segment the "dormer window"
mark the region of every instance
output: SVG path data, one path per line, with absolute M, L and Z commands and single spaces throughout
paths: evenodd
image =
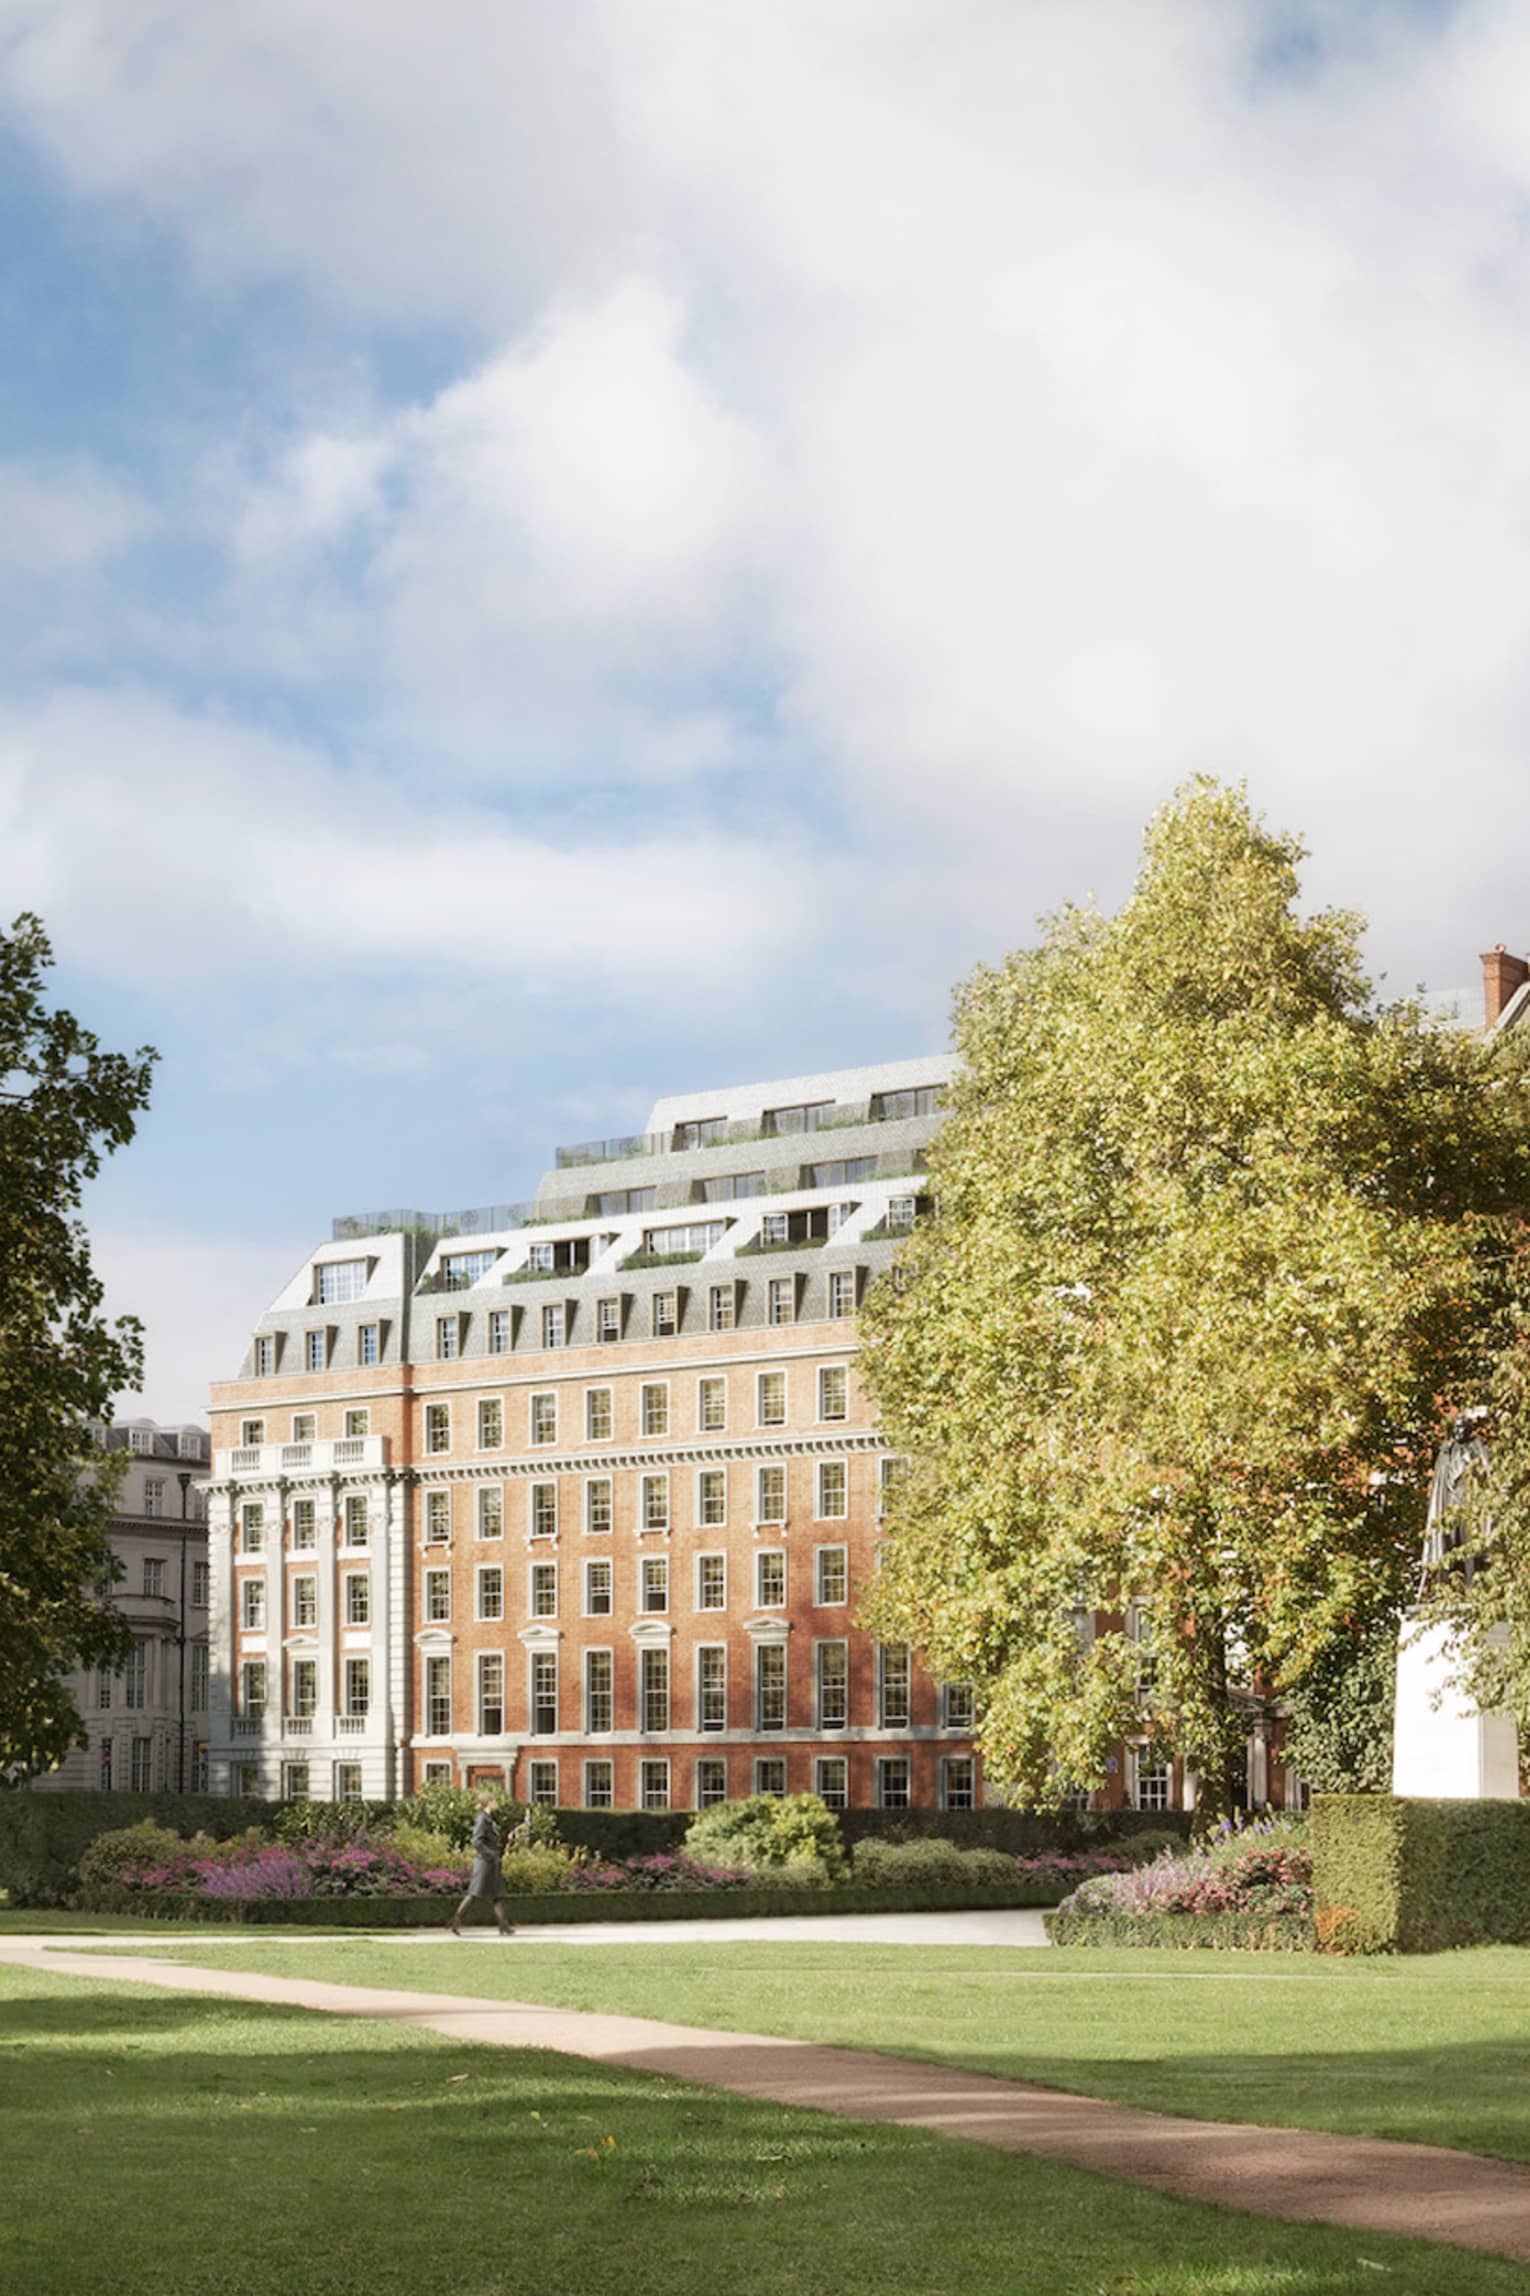
M 338 1304 L 359 1299 L 365 1290 L 368 1262 L 364 1259 L 320 1263 L 316 1269 L 315 1300 L 317 1304 Z
M 673 1130 L 673 1152 L 680 1152 L 709 1145 L 723 1139 L 727 1121 L 722 1115 L 678 1123 Z
M 890 1121 L 936 1114 L 939 1110 L 942 1089 L 938 1084 L 873 1095 L 870 1104 L 870 1119 Z
M 767 1110 L 763 1113 L 762 1130 L 766 1136 L 778 1136 L 815 1131 L 829 1122 L 836 1108 L 836 1102 L 825 1101 L 816 1103 L 798 1104 Z
M 455 1253 L 444 1256 L 441 1262 L 441 1274 L 446 1288 L 453 1289 L 469 1288 L 482 1280 L 493 1268 L 500 1255 L 497 1250 L 478 1250 L 470 1252 Z

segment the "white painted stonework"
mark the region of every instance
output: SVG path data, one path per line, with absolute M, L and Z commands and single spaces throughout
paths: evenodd
M 1446 1628 L 1409 1619 L 1402 1624 L 1399 1639 L 1392 1790 L 1397 1796 L 1458 1799 L 1519 1798 L 1517 1742 L 1512 1717 L 1505 1713 L 1481 1714 L 1452 1682 L 1460 1657 Z

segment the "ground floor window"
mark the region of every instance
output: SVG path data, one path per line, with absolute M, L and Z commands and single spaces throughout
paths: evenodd
M 336 1763 L 334 1769 L 334 1798 L 340 1802 L 357 1801 L 363 1799 L 363 1785 L 362 1766 L 359 1762 L 349 1761 Z
M 643 1809 L 668 1809 L 670 1805 L 670 1766 L 668 1760 L 644 1760 L 640 1765 L 640 1801 Z
M 754 1766 L 754 1792 L 758 1795 L 784 1797 L 787 1790 L 786 1761 L 782 1756 L 758 1759 Z
M 532 1804 L 557 1807 L 559 1793 L 558 1764 L 556 1760 L 542 1759 L 529 1763 L 528 1799 Z
M 131 1743 L 131 1760 L 130 1781 L 131 1791 L 147 1793 L 153 1789 L 153 1740 L 147 1737 L 135 1737 Z
M 100 1789 L 109 1791 L 113 1788 L 113 1741 L 108 1737 L 102 1739 L 99 1746 L 99 1759 L 98 1782 Z
M 725 1759 L 713 1757 L 698 1760 L 695 1771 L 695 1807 L 704 1809 L 725 1801 L 728 1796 L 727 1765 Z
M 971 1756 L 951 1756 L 943 1759 L 940 1765 L 940 1804 L 947 1809 L 972 1809 L 975 1805 L 975 1763 Z
M 1131 1798 L 1134 1808 L 1145 1811 L 1167 1811 L 1171 1806 L 1172 1768 L 1167 1761 L 1151 1758 L 1144 1752 L 1134 1754 L 1132 1761 Z
M 613 1765 L 609 1760 L 589 1760 L 584 1765 L 584 1780 L 583 1803 L 586 1808 L 599 1809 L 612 1807 L 614 1798 Z
M 309 1798 L 310 1786 L 310 1765 L 305 1762 L 293 1762 L 283 1766 L 283 1799 L 290 1801 L 301 1801 Z
M 910 1805 L 910 1766 L 908 1757 L 883 1757 L 878 1759 L 876 1767 L 877 1783 L 876 1806 L 885 1809 L 907 1809 Z
M 258 1798 L 260 1791 L 259 1765 L 251 1763 L 237 1763 L 231 1767 L 231 1790 L 234 1795 L 245 1798 Z
M 844 1756 L 819 1758 L 814 1767 L 815 1790 L 826 1806 L 832 1809 L 848 1808 L 848 1763 Z
M 423 1766 L 422 1783 L 428 1786 L 435 1783 L 452 1784 L 453 1771 L 451 1761 L 427 1761 Z
M 191 1771 L 191 1792 L 206 1794 L 209 1790 L 209 1749 L 207 1741 L 198 1741 L 193 1744 Z

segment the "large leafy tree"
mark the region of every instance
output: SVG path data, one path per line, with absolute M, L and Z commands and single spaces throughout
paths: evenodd
M 867 1305 L 863 1361 L 889 1441 L 910 1459 L 865 1617 L 878 1632 L 911 1638 L 941 1675 L 976 1683 L 989 1773 L 1035 1801 L 1099 1779 L 1123 1734 L 1177 1747 L 1200 1774 L 1203 1807 L 1226 1800 L 1246 1727 L 1234 1686 L 1294 1689 L 1399 1608 L 1416 1565 L 1431 1453 L 1447 1413 L 1482 1377 L 1502 1341 L 1530 1169 L 1525 1090 L 1504 1057 L 1405 1004 L 1379 1007 L 1361 970 L 1356 917 L 1299 910 L 1300 842 L 1267 829 L 1241 792 L 1198 780 L 1151 821 L 1134 893 L 1114 917 L 1074 907 L 1045 922 L 1042 943 L 970 978 L 956 996 L 957 1079 L 930 1165 L 936 1208 Z
M 84 1736 L 65 1678 L 73 1667 L 117 1664 L 126 1655 L 130 1637 L 106 1596 L 115 1570 L 108 1536 L 120 1461 L 90 1448 L 87 1422 L 109 1418 L 113 1396 L 136 1385 L 141 1369 L 141 1334 L 135 1320 L 107 1323 L 79 1209 L 83 1184 L 99 1170 L 103 1156 L 128 1141 L 147 1098 L 153 1053 L 109 1054 L 70 1014 L 45 1004 L 44 979 L 52 954 L 38 919 L 24 915 L 0 941 L 0 1778 L 13 1781 L 52 1765 Z

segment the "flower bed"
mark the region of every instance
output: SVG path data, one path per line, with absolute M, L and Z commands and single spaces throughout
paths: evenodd
M 1019 1896 L 1014 1889 L 993 1886 L 876 1888 L 850 1886 L 817 1890 L 773 1888 L 753 1879 L 744 1886 L 725 1890 L 653 1889 L 568 1890 L 507 1898 L 507 1915 L 516 1926 L 575 1925 L 599 1922 L 696 1921 L 851 1913 L 888 1913 L 1010 1909 L 1056 1902 Z M 451 1920 L 456 1897 L 319 1897 L 304 1899 L 213 1900 L 190 1893 L 142 1892 L 112 1909 L 159 1919 L 353 1929 L 442 1928 Z
M 1148 1864 L 1086 1880 L 1065 1899 L 1046 1924 L 1054 1944 L 1240 1945 L 1257 1949 L 1301 1950 L 1315 1942 L 1311 1853 L 1304 1826 L 1295 1820 L 1272 1819 L 1244 1829 L 1226 1827 L 1208 1842 L 1189 1851 L 1168 1850 Z

